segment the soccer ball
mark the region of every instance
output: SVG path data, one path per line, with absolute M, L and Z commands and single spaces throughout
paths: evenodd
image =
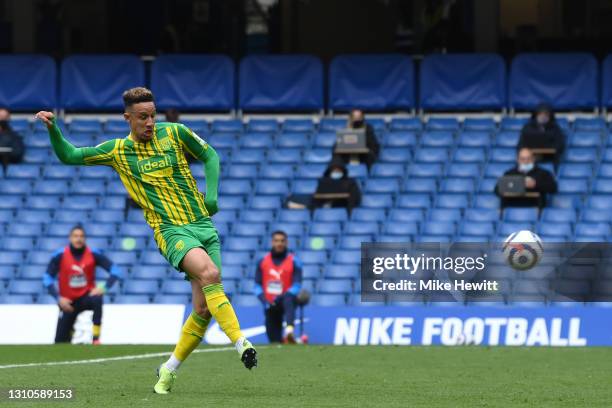
M 537 265 L 541 258 L 543 253 L 543 247 L 542 242 L 538 235 L 530 231 L 523 230 L 512 234 L 504 241 L 503 248 L 504 256 L 511 267 L 518 270 L 527 270 L 532 268 Z

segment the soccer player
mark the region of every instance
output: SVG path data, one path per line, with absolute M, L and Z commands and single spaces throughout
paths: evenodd
M 61 311 L 58 320 L 55 341 L 57 343 L 69 342 L 71 338 L 71 332 L 78 315 L 85 310 L 93 310 L 93 344 L 100 344 L 99 338 L 101 329 L 103 295 L 122 275 L 122 270 L 107 257 L 99 251 L 86 245 L 85 231 L 82 226 L 77 225 L 71 229 L 69 236 L 69 245 L 56 251 L 49 262 L 47 270 L 43 277 L 43 283 L 50 295 L 56 298 Z M 106 282 L 96 285 L 95 278 L 95 266 L 100 266 L 110 273 Z M 55 285 L 56 276 L 59 282 L 59 298 Z
M 210 217 L 217 212 L 217 193 L 219 174 L 219 158 L 214 149 L 189 129 L 180 123 L 155 123 L 156 110 L 152 92 L 142 86 L 124 91 L 123 98 L 125 109 L 124 116 L 130 127 L 130 134 L 125 138 L 106 141 L 95 147 L 77 148 L 65 139 L 56 123 L 53 113 L 42 111 L 35 116 L 45 123 L 49 131 L 52 146 L 59 159 L 65 164 L 104 165 L 111 166 L 119 175 L 130 195 L 143 209 L 145 219 L 153 230 L 153 234 L 160 251 L 173 267 L 185 273 L 192 286 L 193 311 L 184 324 L 180 338 L 170 358 L 158 368 L 158 380 L 154 387 L 155 393 L 166 394 L 171 390 L 176 377 L 176 371 L 189 354 L 200 344 L 211 318 L 215 318 L 221 328 L 235 346 L 245 367 L 251 369 L 257 365 L 257 353 L 250 341 L 243 336 L 233 308 L 225 294 L 220 275 L 221 265 L 220 244 L 217 232 Z M 184 154 L 184 150 L 203 162 L 206 176 L 206 195 L 199 192 Z

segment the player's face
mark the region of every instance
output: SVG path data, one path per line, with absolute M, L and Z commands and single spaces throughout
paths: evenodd
M 69 239 L 70 243 L 74 248 L 79 249 L 83 248 L 85 245 L 85 235 L 83 230 L 79 229 L 76 229 L 70 233 Z
M 132 136 L 138 141 L 144 142 L 152 139 L 154 132 L 156 110 L 154 102 L 144 102 L 135 104 L 128 108 L 124 115 L 125 119 L 128 121 Z
M 272 248 L 274 252 L 280 253 L 285 251 L 287 247 L 287 241 L 286 237 L 281 234 L 277 234 L 272 237 Z

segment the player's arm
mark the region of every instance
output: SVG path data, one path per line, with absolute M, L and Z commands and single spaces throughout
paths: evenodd
M 255 282 L 253 290 L 254 294 L 260 301 L 265 307 L 270 306 L 265 297 L 262 285 L 262 273 L 260 265 L 261 265 L 261 259 L 258 259 L 257 264 L 255 275 Z
M 57 290 L 55 286 L 56 278 L 59 271 L 60 257 L 61 259 L 61 252 L 58 251 L 50 260 L 46 271 L 43 275 L 43 285 L 47 290 L 50 295 L 57 299 L 58 299 L 58 295 Z
M 203 162 L 205 171 L 206 181 L 205 205 L 210 215 L 215 214 L 218 210 L 217 200 L 218 196 L 218 185 L 220 169 L 220 163 L 218 154 L 212 147 L 187 127 L 181 124 L 177 124 L 178 135 L 181 143 L 193 157 Z
M 112 262 L 108 257 L 98 250 L 92 248 L 92 252 L 97 266 L 99 266 L 106 270 L 109 274 L 107 280 L 96 287 L 96 292 L 91 295 L 102 295 L 115 284 L 118 280 L 122 279 L 123 275 L 122 269 L 117 265 Z
M 37 118 L 44 122 L 47 127 L 54 152 L 62 163 L 72 165 L 111 165 L 113 158 L 113 154 L 116 144 L 116 140 L 111 140 L 103 143 L 95 147 L 76 147 L 65 139 L 60 129 L 57 125 L 55 115 L 50 112 L 41 111 L 36 114 Z

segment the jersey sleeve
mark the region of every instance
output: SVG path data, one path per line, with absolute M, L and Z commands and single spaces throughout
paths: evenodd
M 83 160 L 85 165 L 112 165 L 115 151 L 118 139 L 113 139 L 102 143 L 94 147 L 84 147 L 80 148 L 82 153 Z
M 207 142 L 201 138 L 189 128 L 181 124 L 177 124 L 176 128 L 181 145 L 194 157 L 203 161 L 205 160 L 206 156 L 209 146 Z

